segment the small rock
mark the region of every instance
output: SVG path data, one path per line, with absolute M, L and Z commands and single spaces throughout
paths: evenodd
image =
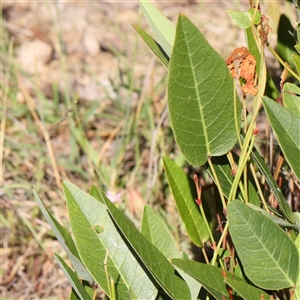
M 41 71 L 43 69 L 44 65 L 48 63 L 51 59 L 52 51 L 52 47 L 48 44 L 42 41 L 38 40 L 35 40 L 22 44 L 18 50 L 18 60 L 24 70 L 29 71 L 27 72 L 33 73 L 37 71 Z
M 99 41 L 98 43 L 97 37 L 92 30 L 87 29 L 84 35 L 83 42 L 84 47 L 87 53 L 92 56 L 97 56 L 95 55 L 99 54 L 100 48 Z

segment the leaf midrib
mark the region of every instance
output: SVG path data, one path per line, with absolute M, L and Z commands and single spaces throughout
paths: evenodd
M 286 276 L 286 274 L 279 264 L 278 265 L 277 260 L 275 260 L 271 254 L 271 253 L 264 245 L 261 241 L 261 238 L 258 238 L 259 243 L 261 244 L 262 248 L 266 250 L 266 251 L 270 256 L 273 261 L 278 268 L 278 269 L 282 271 L 282 272 L 285 277 L 291 284 L 292 285 L 293 283 L 290 278 Z M 250 231 L 252 231 L 253 235 L 257 237 L 259 237 L 255 232 L 255 231 L 251 229 L 253 228 L 249 226 Z M 244 219 L 245 221 L 244 225 L 248 224 L 249 225 L 251 224 L 247 221 L 250 219 L 246 218 L 248 219 Z M 288 271 L 287 269 L 287 274 L 290 269 L 290 267 Z
M 206 123 L 204 117 L 203 109 L 201 103 L 200 94 L 198 91 L 196 76 L 195 72 L 195 68 L 192 63 L 191 58 L 191 53 L 190 49 L 189 44 L 190 43 L 186 42 L 186 45 L 188 49 L 188 55 L 190 66 L 190 68 L 192 71 L 193 78 L 195 90 L 196 92 L 197 101 L 199 109 L 201 120 L 201 121 L 203 125 L 203 131 L 205 139 L 205 144 L 207 151 L 206 151 L 208 156 L 210 152 L 211 153 L 209 145 L 208 136 L 206 128 Z M 186 36 L 185 41 L 187 41 L 187 37 Z M 183 32 L 186 32 L 183 30 L 182 28 Z

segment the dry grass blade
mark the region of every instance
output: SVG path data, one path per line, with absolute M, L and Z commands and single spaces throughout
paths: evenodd
M 54 173 L 55 178 L 57 187 L 61 190 L 61 180 L 57 165 L 56 159 L 54 153 L 49 133 L 46 129 L 43 123 L 42 123 L 35 110 L 35 105 L 33 100 L 29 94 L 25 89 L 20 86 L 20 88 L 22 92 L 25 97 L 27 104 L 34 119 L 44 138 L 49 155 Z

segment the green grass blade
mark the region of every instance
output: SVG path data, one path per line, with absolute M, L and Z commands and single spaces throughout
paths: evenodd
M 237 140 L 235 122 L 233 92 L 234 92 L 233 79 L 224 60 L 209 44 L 202 34 L 197 28 L 187 17 L 180 15 L 178 21 L 176 32 L 176 36 L 170 63 L 168 93 L 169 113 L 176 141 L 186 159 L 193 165 L 203 165 L 209 156 L 220 156 L 232 149 Z
M 299 261 L 298 252 L 294 244 L 288 235 L 277 225 L 267 217 L 253 210 L 240 201 L 236 200 L 228 204 L 228 209 L 229 231 L 246 276 L 257 286 L 264 289 L 276 290 L 294 286 L 298 270 L 298 265 Z

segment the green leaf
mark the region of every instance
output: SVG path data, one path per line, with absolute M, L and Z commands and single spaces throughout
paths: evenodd
M 69 300 L 80 300 L 80 299 L 77 295 L 73 288 L 72 287 L 71 292 L 69 298 Z
M 284 216 L 287 220 L 293 224 L 295 224 L 295 218 L 291 209 L 283 195 L 280 189 L 268 167 L 263 159 L 255 147 L 254 146 L 251 153 L 251 157 L 258 167 L 261 173 L 264 175 L 267 182 L 272 191 L 276 197 L 280 207 L 282 209 Z M 241 140 L 245 139 L 243 135 L 241 135 Z
M 68 279 L 73 288 L 77 295 L 81 300 L 87 300 L 92 299 L 84 288 L 82 284 L 75 273 L 72 270 L 64 261 L 58 254 L 55 254 L 55 258 L 60 267 L 63 271 L 65 275 Z
M 88 156 L 94 164 L 94 165 L 98 165 L 98 154 L 95 150 L 92 145 L 87 139 L 81 128 L 78 128 L 73 126 L 72 129 L 72 135 L 76 140 L 85 153 L 87 153 Z
M 105 205 L 104 201 L 103 201 L 99 191 L 97 187 L 94 185 L 93 185 L 89 193 L 90 195 Z
M 187 285 L 180 277 L 176 275 L 174 267 L 171 264 L 162 253 L 143 236 L 134 226 L 107 198 L 102 192 L 101 195 L 106 204 L 109 211 L 115 223 L 130 245 L 134 250 L 144 265 L 166 293 L 173 299 L 190 299 L 190 293 Z
M 73 233 L 76 245 L 83 262 L 95 280 L 108 296 L 110 296 L 110 292 L 107 280 L 106 274 L 109 273 L 109 279 L 119 283 L 116 285 L 117 293 L 125 299 L 131 299 L 127 287 L 119 279 L 120 275 L 110 259 L 107 259 L 107 252 L 104 246 L 100 240 L 97 232 L 95 228 L 82 212 L 82 207 L 80 207 L 76 200 L 81 199 L 86 202 L 85 204 L 88 209 L 89 206 L 88 201 L 91 199 L 95 199 L 89 195 L 84 193 L 75 186 L 68 182 L 63 182 L 63 188 L 66 198 L 71 228 Z M 104 215 L 105 210 L 104 206 L 104 210 L 96 209 L 90 210 L 91 212 Z M 102 203 L 98 202 L 100 207 Z M 106 259 L 107 263 L 105 265 Z
M 177 267 L 175 266 L 176 271 L 177 271 L 187 284 L 189 288 L 191 296 L 190 295 L 190 299 L 197 299 L 198 296 L 201 288 L 202 286 L 200 283 L 191 276 L 186 273 Z
M 139 0 L 140 7 L 145 17 L 148 24 L 152 30 L 154 35 L 157 42 L 162 48 L 169 58 L 171 56 L 175 35 L 175 28 L 174 24 L 170 21 L 154 6 L 147 0 Z
M 300 27 L 299 22 L 296 26 L 296 33 L 295 31 L 296 38 L 298 45 L 300 42 Z M 299 9 L 299 4 L 297 8 L 298 10 L 298 14 L 300 12 Z
M 224 156 L 216 157 L 212 158 L 211 161 L 214 167 L 215 172 L 217 176 L 224 195 L 228 199 L 234 178 L 231 172 L 231 167 L 226 155 L 222 155 Z M 255 205 L 260 206 L 260 199 L 257 193 L 252 175 L 248 173 L 248 197 L 250 202 Z M 213 180 L 216 182 L 214 175 L 208 163 L 206 162 L 205 167 Z M 241 200 L 245 200 L 240 190 L 238 190 L 238 194 L 237 198 Z M 236 163 L 238 163 L 238 156 L 233 152 L 233 156 Z
M 258 48 L 254 37 L 252 32 L 251 28 L 247 28 L 245 31 L 246 38 L 247 42 L 247 44 L 249 51 L 255 58 L 257 62 L 256 67 L 256 71 L 259 77 L 260 72 L 260 68 L 261 58 L 260 52 Z
M 300 272 L 298 272 L 298 274 L 295 287 L 295 294 L 296 298 L 294 299 L 300 299 Z M 297 239 L 296 237 L 295 245 L 298 250 L 299 258 L 299 267 L 300 265 L 300 236 L 299 233 Z
M 299 212 L 295 212 L 293 213 L 295 217 L 295 222 L 298 227 L 300 227 L 300 213 Z M 300 233 L 300 230 L 299 231 Z
M 198 297 L 200 290 L 202 286 L 198 281 L 188 274 L 179 268 L 180 267 L 175 266 L 176 271 L 177 271 L 187 284 L 189 287 L 191 295 L 191 298 L 189 299 L 198 299 Z M 184 260 L 189 260 L 188 255 L 184 252 L 180 252 L 180 254 L 175 258 L 186 259 Z
M 300 227 L 299 227 L 296 225 L 292 224 L 289 222 L 273 214 L 269 213 L 257 206 L 250 204 L 252 203 L 247 203 L 248 206 L 254 210 L 259 212 L 264 215 L 270 219 L 275 223 L 280 226 L 284 228 L 293 229 L 297 231 L 300 231 Z
M 195 200 L 197 196 L 195 185 L 194 181 L 175 163 L 168 157 L 164 157 L 163 160 L 165 169 L 168 179 L 169 184 L 171 188 L 179 213 L 185 225 L 187 232 L 193 243 L 202 248 L 204 242 L 208 240 L 209 236 L 209 233 L 205 225 L 203 217 Z M 205 215 L 209 217 L 209 212 Z M 206 213 L 208 211 L 206 208 Z
M 287 161 L 293 170 L 296 176 L 300 179 L 300 120 L 297 116 L 287 110 L 268 97 L 263 97 L 263 103 L 267 116 L 272 127 L 277 136 L 279 143 Z
M 90 283 L 86 281 L 82 281 L 82 284 L 86 292 L 89 294 L 90 298 L 94 299 L 97 292 L 97 290 L 93 290 L 95 289 L 90 285 Z
M 148 204 L 144 208 L 141 227 L 141 232 L 153 245 L 157 247 L 158 250 L 162 252 L 165 257 L 169 259 L 178 256 L 179 252 L 175 241 L 169 229 L 166 224 L 153 210 Z
M 225 283 L 226 283 L 234 290 L 244 299 L 246 300 L 261 299 L 265 300 L 270 299 L 274 299 L 265 292 L 247 283 L 240 280 L 236 280 L 235 278 L 226 277 L 225 279 Z
M 227 300 L 229 296 L 222 272 L 228 277 L 234 277 L 238 279 L 236 276 L 226 271 L 214 266 L 200 263 L 193 261 L 189 260 L 177 259 L 172 259 L 172 263 L 194 278 L 201 283 L 206 290 L 210 293 L 217 299 L 224 299 L 225 296 Z
M 228 211 L 229 231 L 234 245 L 246 275 L 254 284 L 260 288 L 274 290 L 286 288 L 294 286 L 298 270 L 298 252 L 294 244 L 287 234 L 267 217 L 253 210 L 238 199 L 228 204 Z
M 91 276 L 85 267 L 82 263 L 77 249 L 73 240 L 69 232 L 60 224 L 56 220 L 47 209 L 33 188 L 33 193 L 36 200 L 38 204 L 40 209 L 55 235 L 58 240 L 67 254 L 71 262 L 78 274 L 80 278 L 89 281 L 93 280 Z
M 124 291 L 124 287 L 129 290 L 131 297 L 138 299 L 145 297 L 148 299 L 155 299 L 157 294 L 157 290 L 129 248 L 119 233 L 106 210 L 106 206 L 96 199 L 80 190 L 78 187 L 68 182 L 64 182 L 64 191 L 66 195 L 71 227 L 75 238 L 75 241 L 83 261 L 97 282 L 104 288 L 106 284 L 106 272 L 105 267 L 107 267 L 109 275 L 113 278 L 117 292 L 119 298 L 128 298 L 129 295 Z M 111 260 L 105 266 L 105 260 L 107 252 Z M 119 273 L 123 280 L 120 282 Z
M 252 21 L 253 18 L 253 24 L 256 25 L 260 24 L 261 20 L 261 15 L 260 11 L 254 8 L 250 8 L 248 12 L 247 12 L 250 16 Z
M 263 76 L 260 74 L 261 66 L 261 55 L 255 40 L 251 27 L 250 27 L 246 29 L 245 30 L 246 39 L 248 47 L 248 48 L 250 52 L 255 58 L 257 63 L 256 64 L 256 70 L 257 76 L 259 80 L 263 80 L 264 79 L 260 77 Z M 278 91 L 276 86 L 272 78 L 269 73 L 270 72 L 267 72 L 266 77 L 266 82 L 265 95 L 269 96 L 270 97 L 277 98 L 278 96 Z M 257 16 L 261 17 L 261 14 L 258 12 Z
M 293 60 L 295 64 L 298 74 L 300 74 L 300 55 L 296 54 L 292 55 Z M 299 51 L 300 53 L 300 46 L 297 44 L 295 47 L 295 49 Z
M 273 99 L 276 99 L 279 95 L 278 89 L 277 88 L 271 76 L 270 75 L 268 69 L 267 71 L 266 86 L 264 95 L 269 97 Z
M 295 67 L 294 61 L 291 56 L 298 53 L 295 50 L 294 46 L 296 42 L 294 38 L 289 32 L 293 32 L 294 30 L 289 18 L 285 15 L 283 13 L 280 17 L 278 25 L 277 36 L 277 45 L 276 50 L 280 57 L 285 61 L 293 68 Z
M 254 14 L 255 8 L 254 10 L 253 8 L 246 12 L 239 12 L 230 10 L 226 10 L 227 14 L 232 18 L 234 24 L 236 24 L 239 28 L 244 29 L 248 28 L 251 26 L 252 20 Z M 261 16 L 260 12 L 256 10 L 255 18 L 253 23 L 257 26 L 260 22 Z
M 232 149 L 237 140 L 235 125 L 233 87 L 233 79 L 229 72 L 226 63 L 216 51 L 212 48 L 198 29 L 191 22 L 187 17 L 180 15 L 177 23 L 176 36 L 173 51 L 170 62 L 168 93 L 169 113 L 176 141 L 186 159 L 193 165 L 203 165 L 209 156 L 219 156 L 226 153 Z M 240 110 L 237 115 L 240 116 Z
M 160 45 L 146 32 L 139 26 L 137 25 L 133 25 L 135 29 L 143 39 L 145 41 L 148 46 L 163 64 L 168 68 L 169 64 L 169 59 L 170 59 Z
M 288 111 L 292 113 L 299 119 L 300 119 L 300 88 L 294 84 L 289 83 L 285 83 L 283 89 L 283 98 L 284 106 Z

